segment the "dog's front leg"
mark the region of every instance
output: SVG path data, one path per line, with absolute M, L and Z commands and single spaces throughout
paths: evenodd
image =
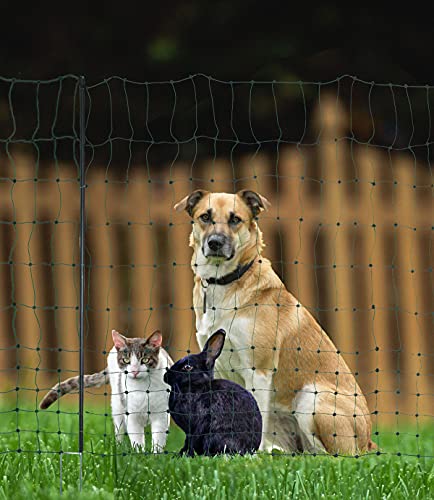
M 262 431 L 262 438 L 260 446 L 260 451 L 271 451 L 273 447 L 273 436 L 270 429 L 270 415 L 273 410 L 272 406 L 274 402 L 275 396 L 273 388 L 273 375 L 271 370 L 269 371 L 255 369 L 250 380 L 246 381 L 246 388 L 252 392 L 258 404 L 262 417 L 263 428 Z

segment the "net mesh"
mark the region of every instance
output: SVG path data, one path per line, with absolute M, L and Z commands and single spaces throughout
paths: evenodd
M 79 77 L 67 75 L 49 81 L 34 81 L 0 78 L 0 301 L 2 394 L 0 452 L 65 453 L 78 451 L 79 418 L 77 396 L 65 396 L 44 412 L 39 409 L 39 401 L 54 384 L 78 374 L 80 313 L 84 314 L 85 374 L 105 370 L 113 328 L 130 337 L 147 337 L 155 330 L 162 330 L 164 345 L 174 360 L 198 351 L 189 237 L 192 227 L 188 215 L 175 213 L 173 206 L 195 189 L 233 193 L 245 188 L 259 193 L 271 201 L 271 208 L 260 215 L 258 224 L 264 234 L 265 254 L 280 278 L 302 306 L 314 316 L 336 345 L 336 372 L 342 358 L 348 364 L 368 402 L 377 450 L 370 453 L 434 456 L 429 437 L 433 425 L 432 190 L 432 87 L 380 84 L 347 76 L 328 82 L 223 82 L 202 74 L 168 82 L 134 82 L 116 76 L 86 87 L 86 108 L 79 108 Z M 110 405 L 110 386 L 85 389 L 84 452 L 97 455 L 134 453 L 127 440 L 115 442 Z M 86 141 L 86 211 L 85 308 L 79 308 L 80 273 L 79 244 L 80 220 L 79 113 L 85 113 Z M 239 352 L 252 348 L 252 366 L 237 365 L 233 379 L 247 381 L 258 358 L 255 342 L 256 324 L 253 320 L 252 345 L 240 347 Z M 182 445 L 183 434 L 172 425 L 165 453 L 178 452 Z M 319 345 L 309 369 L 320 376 L 323 371 Z M 278 448 L 279 422 L 267 429 L 269 441 Z M 297 367 L 286 375 L 292 380 L 310 376 Z M 269 325 L 268 340 L 279 332 L 279 321 Z M 270 415 L 281 407 L 274 401 L 266 410 Z M 148 453 L 151 439 L 149 426 L 145 434 Z M 275 393 L 275 385 L 260 390 Z M 270 306 L 258 300 L 257 308 Z

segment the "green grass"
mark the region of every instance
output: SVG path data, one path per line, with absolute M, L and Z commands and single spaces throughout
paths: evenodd
M 136 453 L 131 450 L 127 441 L 120 446 L 114 444 L 110 417 L 104 417 L 105 407 L 90 407 L 85 417 L 85 452 L 83 456 L 83 490 L 79 496 L 79 459 L 77 455 L 64 454 L 62 458 L 62 480 L 63 498 L 107 499 L 176 498 L 233 499 L 272 498 L 409 498 L 431 498 L 434 490 L 434 461 L 430 458 L 418 458 L 414 455 L 434 456 L 434 428 L 427 426 L 418 429 L 409 427 L 399 429 L 399 436 L 394 426 L 381 429 L 375 439 L 384 454 L 365 456 L 357 459 L 348 457 L 276 456 L 261 454 L 255 457 L 175 458 L 171 452 L 180 450 L 183 434 L 176 427 L 171 430 L 168 443 L 169 454 L 156 456 Z M 60 483 L 60 450 L 67 452 L 77 451 L 78 416 L 74 413 L 76 407 L 65 405 L 61 409 L 72 413 L 35 412 L 33 407 L 15 412 L 13 403 L 1 411 L 0 456 L 0 499 L 58 498 Z

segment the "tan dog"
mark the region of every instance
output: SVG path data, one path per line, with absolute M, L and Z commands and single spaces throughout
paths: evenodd
M 177 211 L 186 210 L 193 220 L 193 228 L 190 238 L 190 245 L 193 249 L 192 266 L 195 277 L 193 300 L 196 316 L 197 339 L 201 349 L 212 333 L 223 327 L 227 334 L 225 349 L 217 362 L 216 368 L 220 376 L 236 381 L 254 393 L 263 416 L 264 431 L 261 449 L 266 450 L 276 447 L 289 451 L 301 451 L 356 454 L 376 447 L 371 440 L 371 420 L 366 400 L 349 368 L 330 339 L 313 317 L 286 289 L 273 270 L 269 261 L 260 255 L 264 246 L 261 232 L 256 222 L 257 215 L 269 206 L 269 202 L 259 194 L 246 190 L 233 194 L 208 192 L 198 189 L 174 206 Z

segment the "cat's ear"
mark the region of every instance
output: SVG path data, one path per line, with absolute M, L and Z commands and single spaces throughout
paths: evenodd
M 220 354 L 222 350 L 224 345 L 226 332 L 222 329 L 220 329 L 211 336 L 206 343 L 204 347 L 202 352 L 206 352 L 207 356 L 206 361 L 207 366 L 211 369 L 214 365 L 216 360 Z
M 116 330 L 112 330 L 112 336 L 115 348 L 119 351 L 120 349 L 124 349 L 127 345 L 126 342 L 126 338 L 117 331 Z
M 161 347 L 162 343 L 162 336 L 161 331 L 157 330 L 152 333 L 150 337 L 147 338 L 145 344 L 149 346 L 153 349 L 158 349 Z

